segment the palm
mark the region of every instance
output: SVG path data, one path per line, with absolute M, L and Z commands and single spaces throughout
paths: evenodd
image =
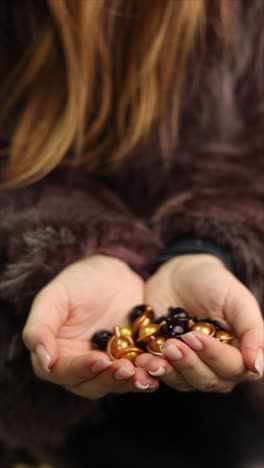
M 220 263 L 217 259 L 213 260 L 211 264 L 199 262 L 195 263 L 192 258 L 192 264 L 185 261 L 182 265 L 176 261 L 169 263 L 159 270 L 149 281 L 146 288 L 146 297 L 157 310 L 158 314 L 163 314 L 169 306 L 180 306 L 186 309 L 190 314 L 202 317 L 208 317 L 220 320 L 226 326 L 228 326 L 228 310 L 227 312 L 225 306 L 230 290 L 230 284 L 228 272 L 223 268 L 216 268 L 216 262 Z
M 182 340 L 170 340 L 168 345 L 163 347 L 163 352 L 166 358 L 158 356 L 151 357 L 139 356 L 136 364 L 142 366 L 154 375 L 162 375 L 162 381 L 171 387 L 177 389 L 196 389 L 204 391 L 230 391 L 234 386 L 235 382 L 258 379 L 263 373 L 263 322 L 260 310 L 256 300 L 249 290 L 229 271 L 225 267 L 219 259 L 211 255 L 203 254 L 190 254 L 175 258 L 165 263 L 147 282 L 145 293 L 145 299 L 156 311 L 158 315 L 165 315 L 169 306 L 180 306 L 193 316 L 215 319 L 232 332 L 237 339 L 234 346 L 228 346 L 202 333 L 195 331 L 183 335 Z
M 139 277 L 130 270 L 120 265 L 118 260 L 111 266 L 104 260 L 104 264 L 100 266 L 100 257 L 94 257 L 86 261 L 78 262 L 62 272 L 51 285 L 53 290 L 52 296 L 56 301 L 54 305 L 60 311 L 61 323 L 57 335 L 58 353 L 60 357 L 64 356 L 73 357 L 87 352 L 91 347 L 91 338 L 94 332 L 100 329 L 107 329 L 112 330 L 114 325 L 125 323 L 129 309 L 138 303 L 142 303 L 143 293 L 143 284 Z
M 102 329 L 112 330 L 114 325 L 126 324 L 129 310 L 134 306 L 143 301 L 143 280 L 127 266 L 124 262 L 113 257 L 98 254 L 89 257 L 73 264 L 64 270 L 47 286 L 39 293 L 34 302 L 23 332 L 23 338 L 26 345 L 31 352 L 31 360 L 35 374 L 40 378 L 61 385 L 73 393 L 86 398 L 97 399 L 111 393 L 125 393 L 131 391 L 141 391 L 151 387 L 151 392 L 158 388 L 158 381 L 152 377 L 143 368 L 137 368 L 127 359 L 118 359 L 111 361 L 103 351 L 92 349 L 91 338 L 95 331 Z

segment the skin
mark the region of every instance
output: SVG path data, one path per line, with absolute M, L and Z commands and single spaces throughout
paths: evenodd
M 198 255 L 179 256 L 163 265 L 145 284 L 124 262 L 110 256 L 96 255 L 75 263 L 61 272 L 56 278 L 39 293 L 34 302 L 23 332 L 23 341 L 30 351 L 33 368 L 38 377 L 62 386 L 77 395 L 92 399 L 100 398 L 111 393 L 142 392 L 152 392 L 157 390 L 160 380 L 176 390 L 187 391 L 196 389 L 201 391 L 228 392 L 239 382 L 261 379 L 261 370 L 256 370 L 256 357 L 263 358 L 263 322 L 258 304 L 252 294 L 228 271 L 220 260 L 212 255 Z M 145 353 L 138 357 L 135 366 L 127 360 L 122 359 L 111 362 L 104 352 L 93 350 L 89 342 L 94 332 L 100 329 L 112 329 L 115 324 L 122 325 L 127 324 L 127 315 L 132 306 L 143 303 L 149 303 L 159 315 L 163 315 L 165 310 L 172 305 L 182 306 L 194 315 L 214 318 L 222 322 L 226 328 L 231 328 L 239 340 L 237 346 L 226 345 L 199 332 L 186 335 L 184 344 L 178 340 L 168 340 L 164 348 L 164 358 Z M 192 336 L 199 340 L 199 349 L 195 349 L 197 343 Z
M 95 331 L 102 329 L 112 329 L 114 325 L 125 323 L 127 313 L 136 304 L 142 302 L 144 287 L 143 281 L 123 262 L 115 258 L 101 255 L 95 255 L 73 264 L 61 272 L 50 284 L 45 287 L 35 299 L 23 332 L 23 339 L 25 344 L 31 352 L 32 365 L 35 372 L 38 377 L 60 385 L 77 395 L 91 399 L 100 398 L 110 393 L 121 393 L 143 391 L 155 391 L 160 383 L 144 369 L 134 367 L 130 361 L 123 359 L 111 362 L 105 353 L 92 349 L 90 340 Z
M 183 307 L 191 314 L 214 319 L 221 323 L 237 337 L 235 346 L 230 346 L 200 332 L 194 332 L 183 335 L 184 342 L 173 339 L 168 340 L 164 346 L 163 351 L 167 359 L 145 354 L 138 357 L 136 364 L 145 368 L 153 375 L 158 376 L 164 383 L 177 390 L 187 391 L 192 390 L 223 392 L 230 392 L 238 382 L 260 380 L 263 370 L 263 321 L 258 303 L 249 290 L 230 273 L 219 259 L 211 255 L 197 254 L 177 257 L 163 265 L 148 281 L 145 288 L 145 301 L 151 304 L 160 315 L 171 305 Z

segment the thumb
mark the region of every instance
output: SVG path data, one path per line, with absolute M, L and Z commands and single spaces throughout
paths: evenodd
M 233 288 L 231 287 L 227 299 L 225 309 L 227 319 L 240 341 L 240 350 L 244 359 L 246 367 L 261 376 L 263 375 L 264 365 L 264 328 L 263 319 L 258 302 L 250 291 L 241 283 L 237 281 Z
M 31 310 L 25 326 L 22 333 L 22 337 L 25 344 L 28 349 L 37 356 L 39 365 L 47 372 L 51 372 L 49 371 L 56 361 L 58 356 L 58 349 L 56 337 L 63 322 L 66 320 L 68 312 L 67 302 L 62 291 L 59 291 L 55 284 L 51 284 L 45 288 L 38 294 L 33 302 Z

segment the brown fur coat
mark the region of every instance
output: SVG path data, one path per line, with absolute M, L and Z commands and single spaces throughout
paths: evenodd
M 155 131 L 149 142 L 136 151 L 133 158 L 114 176 L 85 174 L 78 171 L 59 168 L 40 182 L 21 190 L 1 192 L 0 197 L 1 222 L 0 226 L 0 438 L 11 444 L 53 444 L 60 441 L 71 427 L 86 417 L 92 418 L 101 412 L 102 402 L 90 402 L 72 395 L 56 386 L 37 380 L 32 372 L 28 353 L 22 343 L 20 335 L 34 297 L 61 269 L 78 259 L 85 253 L 104 252 L 119 256 L 146 279 L 162 247 L 182 237 L 198 236 L 219 243 L 231 252 L 240 279 L 251 289 L 263 307 L 264 301 L 264 0 L 237 0 L 237 20 L 234 38 L 237 51 L 237 60 L 230 68 L 219 61 L 212 50 L 199 82 L 190 78 L 182 112 L 179 144 L 172 155 L 173 163 L 169 173 L 163 169 L 157 135 Z

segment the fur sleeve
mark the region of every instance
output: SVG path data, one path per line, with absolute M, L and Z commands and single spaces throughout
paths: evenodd
M 231 65 L 217 59 L 202 72 L 198 92 L 195 86 L 190 91 L 189 113 L 185 117 L 189 123 L 181 131 L 178 152 L 176 152 L 173 171 L 168 183 L 168 194 L 165 201 L 157 210 L 154 217 L 154 228 L 166 246 L 183 237 L 196 237 L 218 243 L 231 253 L 238 276 L 255 294 L 260 303 L 264 306 L 264 289 L 263 285 L 264 269 L 264 90 L 263 82 L 264 70 L 264 3 L 260 0 L 249 2 L 234 2 L 235 12 L 235 26 L 232 38 L 235 54 L 235 58 Z
M 264 273 L 264 233 L 263 229 L 264 221 L 264 204 L 252 196 L 240 194 L 235 198 L 234 194 L 220 192 L 208 193 L 200 193 L 186 194 L 180 201 L 180 197 L 176 197 L 167 202 L 156 214 L 155 221 L 155 228 L 166 245 L 172 244 L 175 240 L 187 237 L 198 238 L 215 242 L 231 253 L 237 275 L 256 295 L 259 301 L 263 303 L 264 295 L 263 281 Z
M 21 340 L 21 332 L 34 297 L 53 277 L 65 267 L 83 256 L 99 252 L 118 257 L 126 262 L 140 275 L 145 276 L 158 251 L 159 245 L 141 222 L 130 214 L 118 198 L 95 179 L 70 172 L 60 171 L 27 188 L 0 193 L 0 253 L 1 257 L 0 282 L 0 437 L 14 445 L 19 443 L 41 445 L 63 440 L 63 436 L 69 427 L 87 415 L 98 417 L 98 408 L 101 403 L 87 401 L 70 394 L 59 387 L 37 380 L 32 371 L 28 353 Z

